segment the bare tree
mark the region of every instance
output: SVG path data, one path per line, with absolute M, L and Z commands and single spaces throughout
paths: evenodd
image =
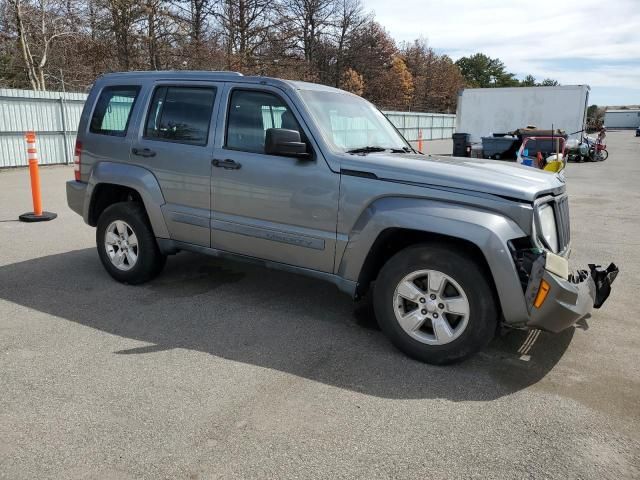
M 134 47 L 133 28 L 135 23 L 139 21 L 142 15 L 142 10 L 136 0 L 106 0 L 106 6 L 109 11 L 111 18 L 111 27 L 115 39 L 118 64 L 121 70 L 130 70 L 133 63 L 133 53 Z
M 138 29 L 143 40 L 147 55 L 147 61 L 143 63 L 144 67 L 154 70 L 158 70 L 169 67 L 174 63 L 173 58 L 177 49 L 179 37 L 183 36 L 181 31 L 183 20 L 169 0 L 146 0 L 142 7 L 143 13 Z
M 189 0 L 189 36 L 192 55 L 195 59 L 195 64 L 200 66 L 202 54 L 206 40 L 207 19 L 212 13 L 214 7 L 213 0 Z
M 309 69 L 313 71 L 313 66 L 321 39 L 331 25 L 336 8 L 335 0 L 287 0 L 285 8 L 288 13 L 288 18 L 292 28 L 295 41 L 302 52 Z
M 227 59 L 227 68 L 243 71 L 253 66 L 253 58 L 256 51 L 268 37 L 269 30 L 273 24 L 273 0 L 222 0 L 216 12 L 216 16 L 220 24 L 224 40 Z
M 15 21 L 16 31 L 20 52 L 33 90 L 46 90 L 45 69 L 49 60 L 50 49 L 57 38 L 74 33 L 68 27 L 64 17 L 54 12 L 54 5 L 47 0 L 39 0 L 33 4 L 20 0 L 9 0 L 8 4 L 12 8 Z
M 334 22 L 335 28 L 336 49 L 335 68 L 335 78 L 336 86 L 338 86 L 344 66 L 346 49 L 348 51 L 353 34 L 371 20 L 370 15 L 365 15 L 361 0 L 338 0 L 335 13 L 335 18 Z

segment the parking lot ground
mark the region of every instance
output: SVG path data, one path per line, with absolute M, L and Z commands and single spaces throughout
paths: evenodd
M 74 175 L 68 166 L 41 169 L 45 209 L 58 213 L 58 220 L 28 225 L 14 220 L 31 207 L 27 169 L 0 171 L 0 479 L 303 478 L 519 478 L 640 479 L 640 140 L 630 132 L 609 133 L 610 157 L 605 163 L 570 164 L 567 172 L 573 230 L 574 266 L 615 260 L 621 269 L 608 304 L 577 326 L 558 335 L 540 334 L 525 355 L 523 351 L 533 338 L 518 330 L 495 340 L 487 350 L 463 364 L 437 368 L 408 359 L 387 342 L 364 307 L 358 307 L 329 284 L 284 273 L 183 253 L 170 258 L 163 274 L 150 284 L 134 287 L 115 283 L 102 269 L 94 245 L 94 231 L 66 207 L 63 182 Z

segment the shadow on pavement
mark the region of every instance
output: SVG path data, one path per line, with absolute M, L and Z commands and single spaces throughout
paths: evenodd
M 391 346 L 362 309 L 355 308 L 352 300 L 327 283 L 294 275 L 187 253 L 170 257 L 162 276 L 143 286 L 126 286 L 113 281 L 102 268 L 95 249 L 84 249 L 30 260 L 0 267 L 0 298 L 95 329 L 148 344 L 114 352 L 119 355 L 150 355 L 163 350 L 179 348 L 196 350 L 223 358 L 284 372 L 333 386 L 384 398 L 446 398 L 454 401 L 491 400 L 513 393 L 539 381 L 555 366 L 569 345 L 575 330 L 569 329 L 558 335 L 540 334 L 525 358 L 518 353 L 528 332 L 515 331 L 497 339 L 483 352 L 463 364 L 445 367 L 434 367 L 411 360 Z

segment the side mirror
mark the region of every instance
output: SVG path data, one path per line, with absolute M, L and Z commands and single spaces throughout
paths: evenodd
M 301 141 L 300 133 L 296 130 L 292 130 L 279 128 L 271 128 L 266 130 L 265 145 L 265 153 L 275 155 L 294 157 L 308 157 L 307 144 Z

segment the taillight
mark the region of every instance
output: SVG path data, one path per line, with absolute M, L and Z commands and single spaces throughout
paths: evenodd
M 82 145 L 80 141 L 76 140 L 74 152 L 74 176 L 76 181 L 80 181 L 80 171 L 81 159 Z

